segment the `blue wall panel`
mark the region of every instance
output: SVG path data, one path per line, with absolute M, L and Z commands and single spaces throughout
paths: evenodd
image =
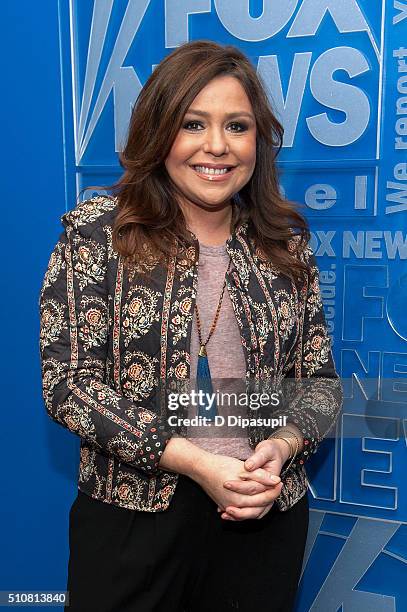
M 248 55 L 266 83 L 273 106 L 285 129 L 284 145 L 278 161 L 283 170 L 282 189 L 288 198 L 303 204 L 312 229 L 312 247 L 317 255 L 326 315 L 334 343 L 335 360 L 346 386 L 345 408 L 336 429 L 336 439 L 326 440 L 308 468 L 311 481 L 311 524 L 296 610 L 326 612 L 361 610 L 374 612 L 407 610 L 407 505 L 405 479 L 406 454 L 407 294 L 407 48 L 407 1 L 367 0 L 130 0 L 44 1 L 37 5 L 24 0 L 1 9 L 11 30 L 5 32 L 3 54 L 13 58 L 4 70 L 13 105 L 6 108 L 5 142 L 11 144 L 4 206 L 8 230 L 4 236 L 14 265 L 7 272 L 11 298 L 6 304 L 12 317 L 4 338 L 12 356 L 19 346 L 18 367 L 9 355 L 2 446 L 6 451 L 2 529 L 6 553 L 2 558 L 0 589 L 64 589 L 66 580 L 68 511 L 75 494 L 79 442 L 74 436 L 49 420 L 41 401 L 37 340 L 38 324 L 35 303 L 48 256 L 61 230 L 58 216 L 74 206 L 79 190 L 88 184 L 111 183 L 121 174 L 116 155 L 123 145 L 133 102 L 158 61 L 184 41 L 205 38 L 236 45 Z M 21 325 L 11 325 L 17 314 Z

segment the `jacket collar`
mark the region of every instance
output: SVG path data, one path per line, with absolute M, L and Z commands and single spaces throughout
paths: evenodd
M 247 234 L 248 225 L 248 221 L 242 221 L 236 226 L 231 234 L 226 241 L 226 246 L 230 246 L 233 241 L 240 236 L 245 237 Z M 195 244 L 199 243 L 197 236 L 190 230 L 188 230 Z

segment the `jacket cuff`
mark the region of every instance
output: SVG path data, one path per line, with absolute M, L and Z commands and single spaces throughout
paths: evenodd
M 315 454 L 321 441 L 317 428 L 313 426 L 306 414 L 301 414 L 300 412 L 293 415 L 288 416 L 287 423 L 291 422 L 300 430 L 303 440 L 303 449 L 296 455 L 290 468 L 295 468 L 306 463 L 313 453 Z
M 136 461 L 131 464 L 150 476 L 154 476 L 160 470 L 159 465 L 162 455 L 168 442 L 173 435 L 173 431 L 164 425 L 164 421 L 156 416 L 144 434 L 140 445 L 139 456 Z
M 275 413 L 273 413 L 273 418 L 287 417 L 286 422 L 287 427 L 291 423 L 296 426 L 301 433 L 303 440 L 303 449 L 296 456 L 291 464 L 290 470 L 299 466 L 305 464 L 312 454 L 316 453 L 318 447 L 321 441 L 318 430 L 315 425 L 313 425 L 308 415 L 299 411 L 291 414 L 288 410 Z M 281 474 L 284 475 L 292 459 L 288 459 L 285 465 L 282 466 Z

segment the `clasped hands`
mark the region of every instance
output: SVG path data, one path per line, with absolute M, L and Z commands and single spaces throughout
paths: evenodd
M 289 446 L 283 441 L 276 438 L 264 440 L 257 445 L 253 454 L 243 464 L 243 470 L 238 474 L 239 480 L 228 479 L 222 483 L 226 489 L 240 494 L 237 506 L 229 505 L 222 507 L 218 506 L 218 511 L 222 519 L 236 521 L 248 519 L 260 519 L 266 515 L 274 504 L 274 500 L 279 496 L 283 485 L 280 477 L 281 469 L 289 456 Z

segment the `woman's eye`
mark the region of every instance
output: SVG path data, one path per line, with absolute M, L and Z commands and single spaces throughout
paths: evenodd
M 231 131 L 241 132 L 246 131 L 248 127 L 244 124 L 239 122 L 233 122 L 228 125 L 228 127 L 235 126 L 235 128 Z M 192 126 L 199 126 L 203 127 L 201 123 L 196 121 L 190 121 L 186 123 L 185 123 L 183 127 L 188 130 L 191 131 L 201 131 L 194 127 Z M 237 126 L 238 129 L 236 129 Z
M 198 122 L 194 121 L 190 121 L 183 125 L 184 129 L 189 129 L 189 126 L 197 126 L 202 125 Z M 192 128 L 193 130 L 197 128 Z
M 230 124 L 232 126 L 238 126 L 239 128 L 239 132 L 245 131 L 247 128 L 247 126 L 246 125 L 239 122 L 235 122 Z

